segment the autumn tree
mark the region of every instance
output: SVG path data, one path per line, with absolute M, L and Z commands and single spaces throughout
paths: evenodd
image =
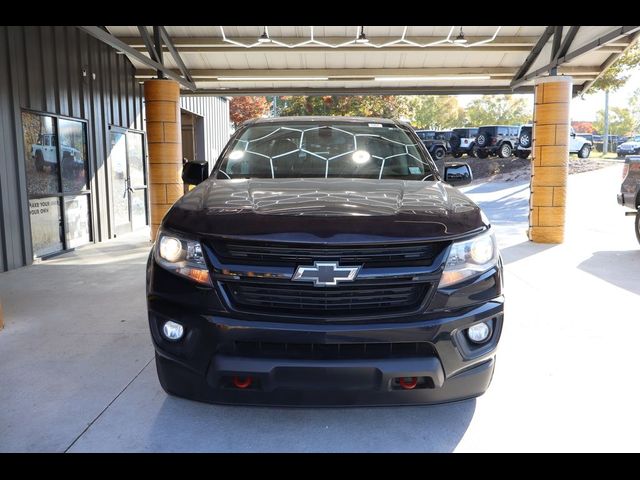
M 638 127 L 637 119 L 633 116 L 632 112 L 629 108 L 621 107 L 611 107 L 609 114 L 609 133 L 613 135 L 626 135 L 634 132 Z M 595 129 L 599 132 L 604 132 L 604 110 L 599 110 L 596 114 L 596 120 L 593 124 Z
M 509 95 L 484 95 L 480 98 L 470 102 L 466 109 L 466 119 L 468 124 L 476 126 L 502 124 L 513 125 L 519 125 L 531 123 L 532 119 L 532 111 L 525 99 Z
M 585 121 L 572 121 L 571 124 L 575 131 L 581 133 L 587 133 L 591 134 L 593 133 L 597 133 L 597 132 L 594 127 L 593 122 Z
M 243 123 L 244 121 L 259 117 L 265 116 L 269 111 L 270 105 L 265 97 L 242 96 L 240 97 L 233 97 L 229 104 L 230 118 L 232 122 L 236 127 Z
M 425 128 L 439 130 L 465 126 L 465 114 L 464 110 L 459 104 L 456 96 L 420 96 L 413 99 L 414 114 L 412 121 L 413 126 L 417 128 Z
M 284 105 L 281 110 L 281 114 L 287 116 L 314 115 L 350 116 L 378 117 L 404 119 L 411 118 L 413 111 L 410 98 L 403 96 L 291 96 L 280 98 Z

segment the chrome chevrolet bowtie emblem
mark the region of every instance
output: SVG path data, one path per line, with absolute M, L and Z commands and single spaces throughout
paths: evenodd
M 313 282 L 315 287 L 336 286 L 337 282 L 354 281 L 360 269 L 360 266 L 339 266 L 339 262 L 323 261 L 314 261 L 314 266 L 299 266 L 296 270 L 292 278 L 293 281 L 302 281 Z

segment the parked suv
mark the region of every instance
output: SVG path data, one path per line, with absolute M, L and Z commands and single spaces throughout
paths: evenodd
M 627 215 L 635 215 L 635 231 L 638 242 L 640 242 L 640 213 L 637 212 L 640 210 L 640 155 L 626 156 L 623 171 L 623 180 L 621 186 L 621 191 L 617 196 L 617 200 L 620 205 L 632 209 Z
M 242 404 L 309 405 L 384 405 L 440 403 L 478 396 L 489 387 L 495 364 L 495 354 L 503 323 L 502 264 L 492 227 L 478 206 L 454 187 L 472 181 L 470 167 L 464 163 L 445 164 L 443 177 L 410 125 L 386 119 L 337 117 L 283 117 L 248 121 L 234 133 L 209 176 L 206 164 L 186 163 L 182 179 L 197 186 L 174 204 L 163 219 L 147 264 L 147 300 L 149 324 L 156 353 L 156 365 L 161 385 L 168 393 L 203 401 Z
M 486 158 L 490 155 L 497 155 L 501 158 L 506 158 L 510 157 L 518 142 L 519 126 L 492 125 L 494 126 L 483 126 L 479 127 L 476 139 L 477 151 L 478 158 Z
M 617 153 L 618 157 L 623 157 L 627 155 L 640 155 L 640 135 L 638 135 L 628 139 L 617 147 Z
M 457 158 L 461 157 L 465 153 L 469 156 L 476 156 L 476 148 L 475 139 L 478 132 L 478 128 L 469 127 L 469 128 L 454 128 L 449 140 L 453 156 Z
M 442 138 L 439 138 L 438 133 L 434 130 L 415 130 L 416 133 L 427 149 L 433 158 L 433 159 L 438 161 L 444 159 L 449 148 L 448 146 L 448 142 Z
M 585 158 L 589 157 L 593 144 L 591 141 L 585 138 L 578 135 L 573 128 L 570 129 L 569 148 L 569 153 L 577 153 L 579 158 Z

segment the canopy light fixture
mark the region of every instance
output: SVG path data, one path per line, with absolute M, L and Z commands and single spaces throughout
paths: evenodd
M 267 43 L 271 43 L 272 41 L 269 36 L 267 31 L 267 27 L 265 25 L 263 28 L 263 33 L 258 38 L 258 42 L 262 44 Z
M 216 78 L 217 81 L 308 81 L 326 81 L 330 78 L 326 77 L 289 77 L 281 76 L 283 77 L 260 76 L 252 77 L 244 76 L 240 77 L 234 76 L 221 76 Z
M 376 81 L 386 82 L 403 81 L 435 81 L 446 80 L 450 81 L 461 80 L 489 80 L 491 77 L 488 75 L 459 75 L 457 76 L 399 76 L 375 77 Z
M 365 44 L 369 43 L 369 39 L 367 38 L 365 33 L 364 30 L 364 26 L 360 26 L 360 32 L 355 41 L 355 43 L 360 44 Z
M 463 31 L 462 26 L 460 26 L 460 30 L 458 35 L 453 41 L 454 44 L 463 45 L 467 43 L 468 42 L 464 35 Z

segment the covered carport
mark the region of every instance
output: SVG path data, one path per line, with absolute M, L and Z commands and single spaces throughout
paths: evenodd
M 130 57 L 145 88 L 152 217 L 156 226 L 166 207 L 158 191 L 180 188 L 179 126 L 179 95 L 368 94 L 536 93 L 533 200 L 529 181 L 470 185 L 463 190 L 485 210 L 497 232 L 505 267 L 506 321 L 492 387 L 481 398 L 431 407 L 298 409 L 241 407 L 202 404 L 166 395 L 157 380 L 145 306 L 144 267 L 150 250 L 147 230 L 88 246 L 44 262 L 0 274 L 0 289 L 6 325 L 0 336 L 0 451 L 102 452 L 107 451 L 325 452 L 434 451 L 638 451 L 640 389 L 635 381 L 636 339 L 640 333 L 636 315 L 640 281 L 640 257 L 630 226 L 614 200 L 621 174 L 616 166 L 567 177 L 568 100 L 582 90 L 632 43 L 640 27 L 562 27 L 562 39 L 555 27 L 462 27 L 467 44 L 454 43 L 461 27 L 319 27 L 249 27 L 157 27 L 104 27 L 79 27 Z M 527 227 L 553 227 L 550 240 L 564 244 L 551 245 L 528 241 Z M 554 225 L 541 225 L 538 207 L 554 208 Z M 285 45 L 257 41 L 263 34 Z M 362 33 L 370 43 L 355 43 Z M 162 56 L 154 47 L 162 43 Z
M 167 131 L 179 131 L 179 115 L 172 115 L 167 102 L 178 104 L 178 95 L 265 95 L 486 94 L 535 93 L 535 98 L 529 236 L 535 242 L 562 243 L 564 235 L 571 97 L 583 92 L 635 41 L 640 26 L 405 26 L 401 27 L 379 26 L 247 26 L 173 27 L 120 26 L 92 27 L 80 27 L 128 56 L 136 68 L 136 76 L 145 81 L 146 115 L 149 147 L 152 237 L 170 205 L 164 192 L 181 182 L 179 171 L 182 159 L 179 136 L 167 135 Z

